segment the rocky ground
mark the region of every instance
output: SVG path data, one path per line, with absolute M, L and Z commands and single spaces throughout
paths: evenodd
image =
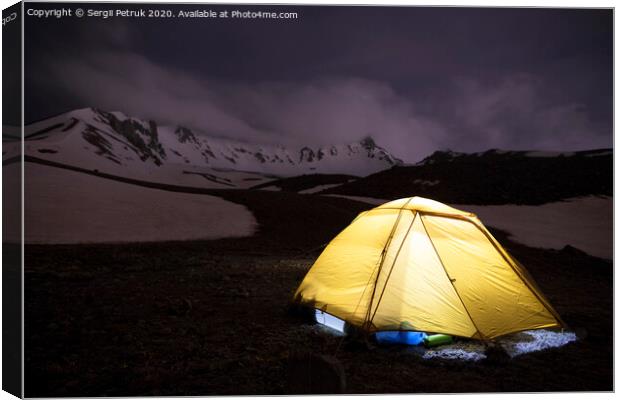
M 290 382 L 291 360 L 302 351 L 333 357 L 344 372 L 346 393 L 492 392 L 507 391 L 613 391 L 613 283 L 611 262 L 589 256 L 573 248 L 540 250 L 510 242 L 502 231 L 492 232 L 529 271 L 570 327 L 585 329 L 587 337 L 565 346 L 519 356 L 509 360 L 495 359 L 477 362 L 467 362 L 436 359 L 426 360 L 403 348 L 371 348 L 334 335 L 286 312 L 289 300 L 323 245 L 368 205 L 345 199 L 288 193 L 238 190 L 212 193 L 249 207 L 262 227 L 252 238 L 208 241 L 113 245 L 28 245 L 25 250 L 25 393 L 27 397 L 169 395 L 287 394 L 294 391 Z

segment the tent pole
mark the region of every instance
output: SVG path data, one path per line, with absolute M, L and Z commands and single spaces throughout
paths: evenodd
M 403 212 L 406 206 L 411 202 L 412 198 L 409 198 L 407 202 L 399 209 L 398 215 L 394 224 L 391 230 L 390 234 L 382 251 L 378 269 L 376 277 L 374 281 L 373 288 L 368 308 L 362 325 L 362 329 L 367 332 L 369 331 L 372 323 L 370 319 L 370 315 L 372 311 L 373 300 L 375 295 L 379 276 L 380 276 L 387 251 L 390 245 L 396 230 L 401 218 Z
M 430 234 L 429 233 L 424 222 L 424 213 L 421 213 L 420 218 L 426 234 L 444 271 L 452 286 L 455 293 L 461 302 L 464 309 L 477 332 L 481 340 L 486 343 L 486 338 L 477 326 L 463 301 L 447 271 L 442 259 L 438 252 Z

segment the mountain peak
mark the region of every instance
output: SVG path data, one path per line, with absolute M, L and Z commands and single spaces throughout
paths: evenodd
M 189 141 L 193 143 L 198 144 L 198 142 L 196 138 L 191 129 L 187 128 L 183 126 L 178 126 L 175 131 L 176 136 L 177 134 L 178 140 L 182 143 L 184 143 Z
M 370 136 L 365 136 L 359 143 L 364 147 L 369 150 L 371 150 L 377 147 L 376 143 L 372 137 Z

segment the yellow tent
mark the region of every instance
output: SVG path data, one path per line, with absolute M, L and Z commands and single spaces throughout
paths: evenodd
M 321 310 L 368 332 L 399 330 L 405 321 L 411 325 L 411 330 L 447 334 L 468 338 L 491 339 L 514 332 L 531 329 L 564 326 L 563 322 L 523 267 L 507 253 L 474 214 L 456 209 L 435 201 L 419 197 L 395 200 L 362 213 L 329 244 L 306 275 L 295 294 L 294 301 Z

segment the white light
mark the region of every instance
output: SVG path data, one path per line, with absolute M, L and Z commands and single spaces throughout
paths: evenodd
M 560 332 L 541 329 L 539 330 L 533 330 L 522 332 L 511 337 L 504 339 L 503 346 L 511 357 L 555 347 L 560 347 L 577 340 L 576 334 L 573 332 Z
M 453 359 L 471 361 L 478 361 L 487 357 L 480 351 L 479 352 L 473 351 L 468 351 L 461 349 L 447 347 L 449 348 L 445 348 L 437 350 L 429 350 L 424 353 L 423 356 L 424 359 L 440 358 L 447 359 Z
M 575 333 L 566 331 L 560 332 L 542 329 L 538 329 L 516 333 L 497 339 L 497 343 L 503 347 L 511 358 L 523 354 L 530 353 L 554 347 L 560 347 L 577 340 Z M 476 361 L 486 358 L 484 346 L 479 341 L 459 341 L 452 344 L 433 349 L 426 350 L 422 356 L 425 359 L 437 358 Z
M 345 322 L 338 318 L 324 312 L 320 310 L 315 310 L 316 312 L 315 314 L 316 322 L 338 331 L 344 334 L 344 326 Z

